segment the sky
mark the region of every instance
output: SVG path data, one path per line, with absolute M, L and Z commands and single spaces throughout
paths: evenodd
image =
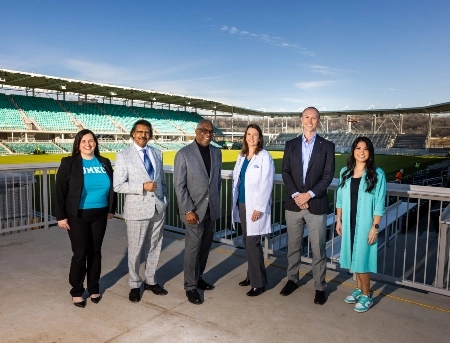
M 299 111 L 308 106 L 314 106 L 322 110 L 361 110 L 372 106 L 377 109 L 405 108 L 449 102 L 450 60 L 450 0 L 365 0 L 269 1 L 265 0 L 153 1 L 124 1 L 0 0 L 2 30 L 0 52 L 0 68 L 118 85 L 209 99 L 236 106 L 267 111 Z

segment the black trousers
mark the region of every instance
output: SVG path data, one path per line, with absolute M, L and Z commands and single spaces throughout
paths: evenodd
M 99 294 L 99 282 L 101 271 L 101 248 L 106 229 L 107 222 L 108 208 L 98 208 L 94 209 L 79 209 L 77 216 L 68 215 L 68 221 L 70 228 L 68 232 L 70 238 L 73 255 L 72 257 L 69 276 L 69 282 L 72 287 L 70 294 L 74 297 L 80 297 L 84 292 L 84 280 L 87 275 L 87 287 L 90 294 Z
M 261 243 L 261 235 L 251 236 L 247 236 L 246 209 L 245 204 L 239 202 L 238 206 L 240 219 L 243 232 L 243 239 L 244 245 L 247 255 L 248 264 L 247 277 L 250 281 L 251 288 L 261 288 L 266 286 L 268 282 L 267 277 L 264 261 L 263 251 Z
M 214 226 L 215 222 L 211 220 L 209 209 L 208 209 L 202 221 L 198 224 L 193 225 L 185 224 L 186 229 L 185 238 L 184 270 L 184 289 L 187 291 L 197 288 L 197 284 L 199 279 L 204 273 L 213 239 L 214 233 Z

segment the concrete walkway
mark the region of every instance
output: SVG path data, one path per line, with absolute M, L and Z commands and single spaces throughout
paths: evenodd
M 188 302 L 183 289 L 183 262 L 184 236 L 165 231 L 158 273 L 159 282 L 170 292 L 167 296 L 157 296 L 146 290 L 140 303 L 132 303 L 128 300 L 127 245 L 125 222 L 114 218 L 109 224 L 103 247 L 103 268 L 101 282 L 103 298 L 99 305 L 88 301 L 85 309 L 73 307 L 69 292 L 68 275 L 71 253 L 68 234 L 57 226 L 48 230 L 38 230 L 0 236 L 0 342 L 262 342 L 448 342 L 450 335 L 450 298 L 430 293 L 425 293 L 380 283 L 373 283 L 374 305 L 367 313 L 359 314 L 353 311 L 353 306 L 345 304 L 343 300 L 354 289 L 350 274 L 327 271 L 329 300 L 322 306 L 313 304 L 314 290 L 309 265 L 302 266 L 301 287 L 288 298 L 278 294 L 286 281 L 286 261 L 280 258 L 268 260 L 269 285 L 265 293 L 255 299 L 245 296 L 250 287 L 237 286 L 246 276 L 246 262 L 243 250 L 220 244 L 213 244 L 204 279 L 217 285 L 214 291 L 201 292 L 206 302 L 198 307 Z

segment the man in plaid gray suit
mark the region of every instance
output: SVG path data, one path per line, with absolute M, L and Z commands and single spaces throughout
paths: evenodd
M 152 291 L 155 295 L 166 295 L 167 291 L 157 283 L 155 274 L 160 254 L 162 241 L 162 232 L 167 204 L 167 191 L 163 168 L 162 152 L 147 145 L 148 141 L 152 138 L 152 125 L 146 120 L 138 120 L 133 126 L 130 134 L 133 139 L 133 144 L 117 154 L 116 159 L 113 184 L 115 192 L 126 194 L 123 215 L 127 225 L 129 281 L 130 289 L 129 298 L 130 302 L 139 302 L 142 298 L 140 289 L 142 282 L 139 273 L 141 251 L 144 247 L 146 256 L 144 289 Z

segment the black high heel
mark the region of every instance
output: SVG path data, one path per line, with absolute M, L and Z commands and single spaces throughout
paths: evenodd
M 93 303 L 97 304 L 101 301 L 102 297 L 102 295 L 99 296 L 94 298 L 90 297 L 92 298 L 90 298 Z

